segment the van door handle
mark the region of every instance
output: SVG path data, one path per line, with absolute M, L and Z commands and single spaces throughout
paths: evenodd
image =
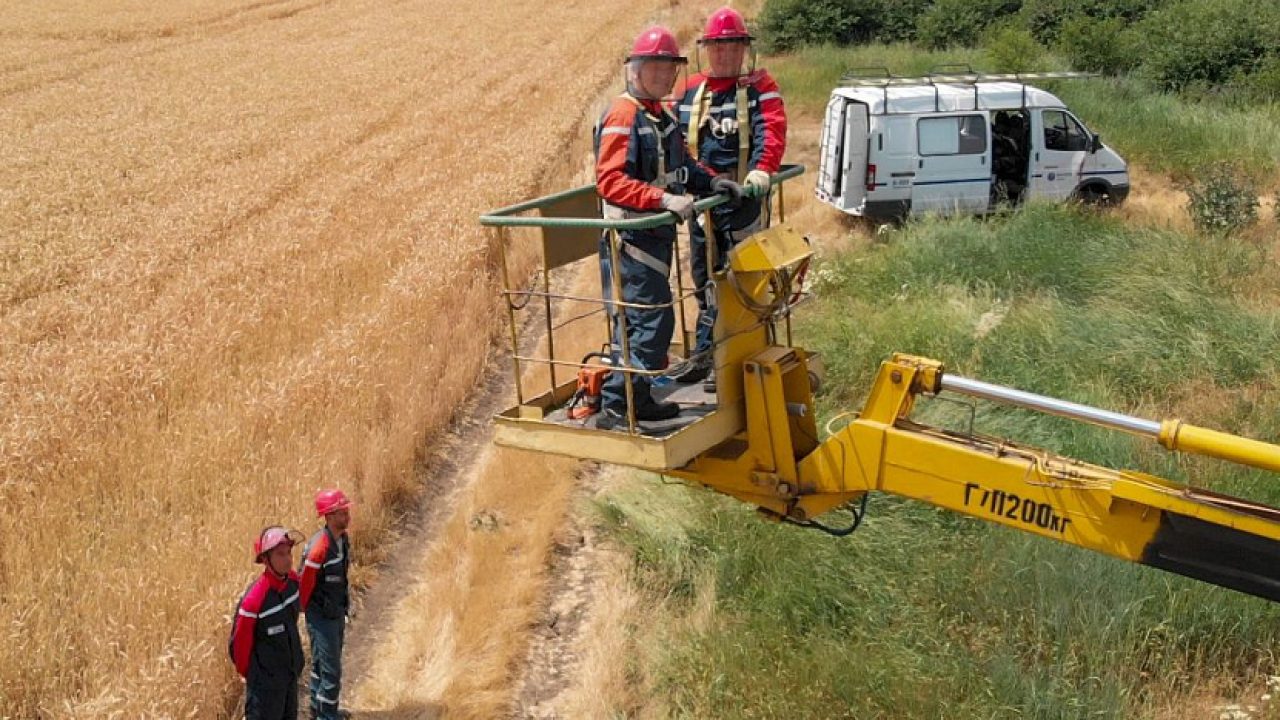
M 921 169 L 925 168 L 924 167 L 924 160 L 920 158 L 918 166 Z

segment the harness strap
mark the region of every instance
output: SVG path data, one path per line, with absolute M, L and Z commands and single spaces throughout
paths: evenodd
M 622 96 L 634 104 L 651 127 L 656 139 L 658 150 L 658 166 L 656 179 L 649 184 L 664 190 L 668 183 L 668 174 L 666 168 L 666 151 L 665 140 L 674 127 L 674 123 L 669 123 L 668 132 L 664 133 L 659 130 L 660 120 L 655 116 L 637 99 L 628 92 L 623 92 Z
M 736 102 L 736 109 L 739 141 L 738 156 L 738 182 L 742 182 L 746 175 L 749 157 L 750 137 L 751 128 L 746 85 L 738 83 Z
M 663 262 L 649 253 L 630 243 L 624 241 L 622 244 L 622 251 L 634 260 L 642 264 L 665 277 L 669 277 L 670 269 L 670 265 Z
M 738 151 L 737 178 L 739 182 L 745 177 L 749 160 L 751 137 L 750 113 L 747 86 L 739 82 L 737 86 L 735 101 L 735 109 L 738 138 Z M 712 93 L 707 91 L 707 81 L 703 81 L 696 91 L 690 108 L 689 129 L 686 143 L 690 157 L 697 159 L 700 155 L 700 139 L 702 127 L 709 116 Z
M 690 110 L 689 129 L 686 141 L 689 157 L 696 159 L 700 158 L 699 151 L 701 129 L 708 114 L 711 97 L 711 93 L 707 92 L 707 82 L 703 81 L 695 92 L 694 98 Z

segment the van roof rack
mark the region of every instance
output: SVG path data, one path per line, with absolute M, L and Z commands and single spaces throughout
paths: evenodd
M 925 76 L 894 76 L 885 67 L 853 67 L 841 77 L 839 87 L 858 87 L 879 88 L 883 91 L 885 113 L 889 113 L 888 89 L 892 87 L 931 86 L 934 92 L 935 110 L 940 111 L 940 99 L 939 86 L 948 85 L 972 86 L 974 95 L 974 108 L 978 107 L 978 83 L 1011 82 L 1022 84 L 1022 106 L 1026 107 L 1026 82 L 1033 80 L 1070 79 L 1083 79 L 1100 77 L 1099 73 L 1074 71 L 1043 71 L 1019 73 L 986 73 L 974 71 L 968 63 L 953 63 L 934 66 Z
M 884 68 L 861 67 L 852 69 L 841 76 L 840 87 L 893 87 L 917 85 L 967 85 L 985 82 L 1023 82 L 1033 80 L 1062 79 L 1082 79 L 1099 77 L 1099 73 L 1074 71 L 1043 71 L 1020 73 L 986 73 L 974 71 L 966 64 L 937 66 L 924 76 L 894 76 Z M 867 71 L 876 71 L 875 75 Z

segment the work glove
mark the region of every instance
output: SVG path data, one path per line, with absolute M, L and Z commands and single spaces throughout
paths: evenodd
M 661 205 L 663 209 L 672 212 L 678 216 L 681 222 L 687 222 L 694 214 L 694 207 L 695 201 L 693 197 L 685 195 L 677 195 L 669 193 L 664 193 L 661 199 Z
M 743 196 L 743 187 L 724 176 L 717 176 L 711 180 L 710 186 L 713 193 L 723 193 L 729 196 L 731 203 L 736 203 L 740 202 Z
M 742 185 L 746 188 L 754 190 L 754 196 L 759 197 L 764 195 L 769 189 L 771 185 L 771 179 L 769 173 L 758 169 L 750 171 L 746 176 Z

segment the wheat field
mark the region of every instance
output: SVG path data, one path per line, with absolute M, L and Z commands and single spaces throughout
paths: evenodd
M 239 688 L 224 651 L 233 603 L 256 572 L 248 549 L 257 530 L 273 521 L 311 530 L 310 497 L 321 486 L 342 485 L 359 502 L 354 540 L 366 567 L 373 564 L 402 504 L 420 491 L 414 470 L 424 446 L 472 389 L 500 323 L 495 250 L 474 219 L 481 211 L 548 189 L 580 164 L 561 153 L 580 134 L 587 103 L 614 80 L 629 37 L 666 2 L 411 2 L 307 0 L 51 0 L 34 4 L 0 0 L 0 509 L 0 717 L 222 717 L 232 712 Z M 535 260 L 529 251 L 513 258 L 517 273 L 529 272 Z

